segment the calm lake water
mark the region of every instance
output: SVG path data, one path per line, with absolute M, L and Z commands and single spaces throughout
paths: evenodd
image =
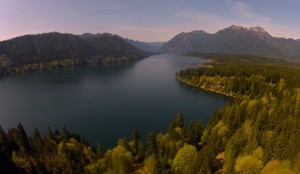
M 98 139 L 104 148 L 108 148 L 113 147 L 116 143 L 118 138 L 126 136 L 130 138 L 134 128 L 136 127 L 145 140 L 146 133 L 152 130 L 155 132 L 166 131 L 171 120 L 177 115 L 178 111 L 182 111 L 187 122 L 197 119 L 201 119 L 206 123 L 213 112 L 225 104 L 228 98 L 224 96 L 187 87 L 175 80 L 175 73 L 182 69 L 191 66 L 195 66 L 203 61 L 201 59 L 176 55 L 165 55 L 152 56 L 132 63 L 126 63 L 115 65 L 90 66 L 75 68 L 67 68 L 49 72 L 37 72 L 5 77 L 0 79 L 0 123 L 3 128 L 15 127 L 20 121 L 29 135 L 35 127 L 40 129 L 43 134 L 49 125 L 53 129 L 61 130 L 64 125 L 68 130 L 78 133 L 86 138 L 90 143 L 95 145 Z

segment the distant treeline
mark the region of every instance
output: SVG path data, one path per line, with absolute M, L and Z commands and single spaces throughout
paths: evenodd
M 74 58 L 58 59 L 54 59 L 47 62 L 42 63 L 40 62 L 36 63 L 32 63 L 16 66 L 12 66 L 0 67 L 0 76 L 3 76 L 13 74 L 17 74 L 21 73 L 37 71 L 42 70 L 51 70 L 60 68 L 65 67 L 82 65 L 91 64 L 105 64 L 118 63 L 127 62 L 131 60 L 133 60 L 126 57 L 118 58 L 106 57 L 108 58 L 94 57 L 92 58 Z

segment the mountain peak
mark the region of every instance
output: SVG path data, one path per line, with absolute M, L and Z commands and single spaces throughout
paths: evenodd
M 238 30 L 247 29 L 242 26 L 232 25 L 228 28 L 234 30 Z
M 198 35 L 207 35 L 208 33 L 203 30 L 196 30 L 192 31 L 185 34 Z
M 194 31 L 186 32 L 184 32 L 178 33 L 182 35 L 189 34 L 209 34 L 203 30 L 192 30 Z
M 266 30 L 259 26 L 253 27 L 246 27 L 234 25 L 231 26 L 222 30 L 220 30 L 221 32 L 226 31 L 232 31 L 240 33 L 240 32 L 244 33 L 244 32 L 248 33 L 252 33 L 251 34 L 259 37 L 260 39 L 265 40 L 270 39 L 271 36 Z
M 252 27 L 247 30 L 249 31 L 253 34 L 259 37 L 260 39 L 265 40 L 270 40 L 272 37 L 268 32 L 261 27 L 257 26 L 258 27 Z
M 262 27 L 258 26 L 254 27 L 249 28 L 250 31 L 260 32 L 263 33 L 267 33 Z
M 267 33 L 264 28 L 263 28 L 259 26 L 247 28 L 248 27 L 239 26 L 235 25 L 232 25 L 226 29 L 237 30 L 241 30 L 250 31 L 262 33 Z
M 190 33 L 208 33 L 203 30 L 195 30 Z

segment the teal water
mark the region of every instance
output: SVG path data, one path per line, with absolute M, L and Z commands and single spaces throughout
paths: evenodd
M 5 77 L 0 79 L 0 123 L 3 128 L 15 127 L 20 122 L 22 123 L 29 135 L 35 127 L 39 128 L 43 134 L 49 125 L 49 127 L 60 130 L 64 125 L 70 131 L 78 133 L 86 138 L 91 144 L 95 144 L 99 140 L 104 148 L 109 148 L 114 146 L 119 138 L 125 136 L 130 137 L 134 128 L 137 128 L 141 135 L 145 138 L 147 132 L 151 131 L 158 132 L 167 130 L 170 121 L 177 115 L 178 111 L 182 111 L 187 122 L 197 119 L 201 119 L 206 123 L 213 112 L 222 106 L 229 99 L 225 96 L 195 89 L 185 86 L 175 80 L 175 73 L 182 69 L 191 66 L 195 66 L 205 60 L 177 55 L 165 55 L 152 56 L 132 63 L 126 63 L 114 65 L 110 65 L 88 66 L 76 68 L 67 68 L 49 72 L 37 72 Z

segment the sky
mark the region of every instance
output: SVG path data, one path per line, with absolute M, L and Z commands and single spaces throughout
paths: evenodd
M 0 41 L 23 35 L 51 32 L 56 32 L 77 34 L 90 33 L 102 33 L 106 32 L 119 35 L 128 38 L 147 42 L 168 41 L 177 34 L 181 32 L 187 32 L 195 30 L 203 30 L 209 33 L 214 33 L 224 28 L 234 25 L 240 25 L 246 27 L 261 26 L 273 36 L 300 39 L 300 0 L 202 0 L 0 0 Z

